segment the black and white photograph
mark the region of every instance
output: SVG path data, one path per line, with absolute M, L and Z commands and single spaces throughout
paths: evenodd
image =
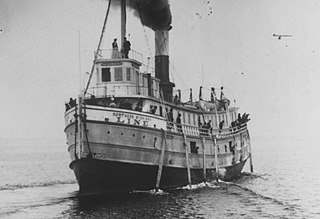
M 19 219 L 109 218 L 114 219 L 142 218 L 261 219 L 320 219 L 320 97 L 320 0 L 282 0 L 0 0 L 0 218 Z

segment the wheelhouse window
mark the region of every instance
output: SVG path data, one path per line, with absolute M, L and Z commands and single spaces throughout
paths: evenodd
M 102 76 L 101 78 L 102 82 L 107 82 L 111 81 L 111 79 L 110 68 L 103 68 L 101 69 L 102 71 Z
M 148 83 L 148 79 L 146 75 L 144 75 L 143 78 L 144 82 L 143 83 L 143 87 L 146 87 L 147 89 Z
M 196 117 L 194 113 L 193 116 L 193 125 L 196 125 Z
M 116 68 L 114 69 L 115 71 L 115 81 L 122 81 L 123 80 L 122 69 L 123 68 Z
M 130 68 L 126 68 L 126 79 L 127 81 L 131 81 L 131 69 Z

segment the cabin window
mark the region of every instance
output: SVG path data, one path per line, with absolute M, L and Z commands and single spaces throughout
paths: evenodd
M 143 79 L 141 74 L 139 72 L 138 74 L 139 86 L 142 86 L 143 88 Z
M 163 109 L 161 105 L 159 108 L 160 117 L 161 116 L 163 116 L 163 110 L 162 112 Z
M 147 76 L 144 76 L 144 87 L 148 87 L 148 80 Z
M 139 72 L 137 71 L 135 71 L 135 76 L 136 74 L 135 78 L 136 76 L 135 81 L 138 86 L 139 84 Z
M 192 124 L 191 123 L 190 113 L 186 114 L 188 115 L 188 124 Z
M 106 82 L 111 81 L 110 68 L 102 68 L 102 78 L 101 76 L 102 82 Z
M 122 81 L 123 79 L 122 72 L 122 68 L 114 68 L 115 72 L 115 81 Z
M 153 90 L 154 92 L 153 87 L 153 85 L 154 83 L 152 79 L 150 77 L 150 82 L 148 78 L 147 88 L 148 86 L 148 96 L 149 94 L 149 89 L 150 91 L 150 96 L 154 97 L 155 96 Z
M 233 145 L 232 146 L 232 141 L 229 141 L 229 150 L 233 155 L 235 151 L 233 150 L 235 149 Z
M 190 141 L 190 149 L 191 153 L 198 154 L 198 147 L 196 146 L 196 142 Z
M 146 88 L 148 83 L 147 80 L 147 76 L 146 78 L 144 74 L 140 74 L 140 81 L 141 79 L 140 84 L 142 88 Z
M 157 81 L 155 84 L 155 90 L 158 91 L 159 89 L 159 83 Z
M 127 68 L 126 72 L 127 70 L 126 75 L 126 79 L 127 81 L 131 81 L 131 70 L 132 69 L 128 68 Z
M 194 113 L 193 116 L 193 125 L 196 125 L 196 118 L 195 120 L 196 117 Z
M 135 82 L 136 82 L 137 90 L 137 94 L 140 95 L 140 86 L 139 82 L 140 84 L 139 76 L 139 72 L 137 71 L 135 71 L 136 75 L 135 73 L 136 77 Z

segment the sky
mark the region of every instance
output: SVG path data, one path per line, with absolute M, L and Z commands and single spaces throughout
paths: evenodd
M 169 0 L 172 14 L 172 29 L 170 33 L 170 76 L 178 88 L 182 90 L 184 96 L 188 96 L 188 89 L 192 87 L 196 98 L 200 84 L 207 88 L 224 86 L 226 97 L 236 101 L 241 113 L 249 113 L 251 119 L 249 126 L 251 137 L 263 137 L 292 139 L 317 138 L 320 121 L 320 39 L 320 2 L 316 0 L 301 1 L 297 0 Z M 51 138 L 64 139 L 64 103 L 71 97 L 76 97 L 84 83 L 91 68 L 94 51 L 97 47 L 108 2 L 103 0 L 0 0 L 0 100 L 0 138 Z M 139 20 L 129 9 L 127 29 L 133 49 L 144 54 L 145 59 L 149 56 L 153 57 L 154 47 L 153 31 L 141 25 Z M 119 10 L 111 10 L 107 25 L 107 29 L 102 46 L 109 49 L 113 38 L 120 38 L 120 24 Z M 293 36 L 279 40 L 272 34 L 288 34 Z

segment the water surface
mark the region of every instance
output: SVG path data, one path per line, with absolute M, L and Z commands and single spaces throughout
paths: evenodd
M 64 141 L 52 140 L 1 140 L 0 169 L 1 176 L 0 187 L 0 217 L 7 218 L 141 218 L 320 218 L 320 171 L 317 167 L 319 166 L 320 146 L 317 141 L 294 141 L 254 139 L 252 141 L 254 154 L 253 158 L 255 174 L 249 173 L 249 162 L 245 167 L 244 171 L 239 178 L 232 182 L 204 183 L 195 186 L 182 188 L 172 191 L 148 191 L 144 192 L 138 191 L 129 194 L 82 197 L 78 195 L 78 188 L 73 173 L 69 168 L 69 155 Z

